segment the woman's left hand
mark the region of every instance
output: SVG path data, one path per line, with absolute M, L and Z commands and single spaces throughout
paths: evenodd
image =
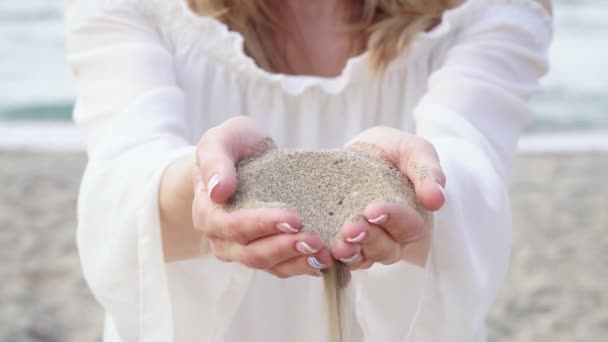
M 368 205 L 364 211 L 364 218 L 345 223 L 341 231 L 341 237 L 331 251 L 334 258 L 346 264 L 352 270 L 369 268 L 373 263 L 392 264 L 405 259 L 405 246 L 424 236 L 427 229 L 424 218 L 412 207 L 406 204 L 377 201 Z M 363 132 L 347 144 L 362 143 L 373 144 L 380 148 L 393 164 L 414 184 L 416 196 L 425 209 L 435 211 L 441 208 L 446 200 L 444 189 L 446 181 L 435 148 L 424 138 L 387 127 L 374 127 Z

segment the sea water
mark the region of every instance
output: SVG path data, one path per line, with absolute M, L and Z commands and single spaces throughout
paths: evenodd
M 66 62 L 62 6 L 63 0 L 0 0 L 0 120 L 69 121 L 76 86 Z M 555 5 L 555 39 L 550 53 L 552 62 L 550 73 L 542 81 L 546 91 L 532 100 L 532 105 L 538 115 L 528 130 L 535 133 L 562 132 L 584 132 L 608 130 L 608 64 L 608 13 L 608 0 L 556 0 Z

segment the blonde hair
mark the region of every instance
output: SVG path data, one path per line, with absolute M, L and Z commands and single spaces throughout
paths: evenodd
M 448 8 L 448 0 L 353 0 L 354 12 L 354 17 L 350 26 L 357 38 L 353 42 L 352 57 L 369 49 L 370 54 L 370 62 L 374 70 L 381 71 L 396 57 L 405 51 L 414 36 L 418 33 L 434 26 L 440 22 L 442 13 Z M 289 70 L 287 63 L 281 57 L 280 53 L 268 53 L 279 48 L 271 39 L 273 30 L 277 29 L 279 25 L 268 0 L 189 0 L 192 10 L 201 15 L 208 16 L 214 16 L 225 24 L 232 30 L 238 32 L 244 37 L 245 45 L 245 51 L 260 67 L 270 71 L 281 72 Z

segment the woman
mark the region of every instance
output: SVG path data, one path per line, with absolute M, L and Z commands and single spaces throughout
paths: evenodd
M 472 0 L 455 2 L 403 0 L 329 1 L 113 0 L 72 0 L 68 2 L 69 58 L 81 86 L 74 117 L 86 141 L 89 157 L 79 199 L 78 243 L 86 281 L 106 312 L 104 341 L 326 341 L 329 319 L 322 313 L 323 289 L 318 272 L 339 260 L 353 270 L 354 305 L 350 341 L 485 341 L 484 319 L 506 275 L 510 245 L 510 219 L 508 179 L 518 136 L 531 116 L 526 100 L 539 89 L 538 80 L 546 71 L 548 47 L 552 32 L 549 0 Z M 299 232 L 299 214 L 278 209 L 257 209 L 226 213 L 214 204 L 226 201 L 237 187 L 234 166 L 258 141 L 268 135 L 285 147 L 334 148 L 349 142 L 368 142 L 380 146 L 398 168 L 414 182 L 417 196 L 434 217 L 430 227 L 410 208 L 382 202 L 369 203 L 364 222 L 345 222 L 341 241 L 330 250 L 317 236 Z

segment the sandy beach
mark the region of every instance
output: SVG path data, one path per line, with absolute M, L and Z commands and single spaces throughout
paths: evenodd
M 512 188 L 515 238 L 513 260 L 509 279 L 489 319 L 489 341 L 602 342 L 608 335 L 608 197 L 608 153 L 571 153 L 567 154 L 529 154 L 518 157 Z M 101 312 L 82 279 L 75 243 L 75 206 L 80 176 L 84 168 L 85 156 L 77 152 L 44 152 L 0 151 L 0 278 L 4 280 L 0 290 L 0 342 L 54 341 L 59 342 L 100 342 Z

